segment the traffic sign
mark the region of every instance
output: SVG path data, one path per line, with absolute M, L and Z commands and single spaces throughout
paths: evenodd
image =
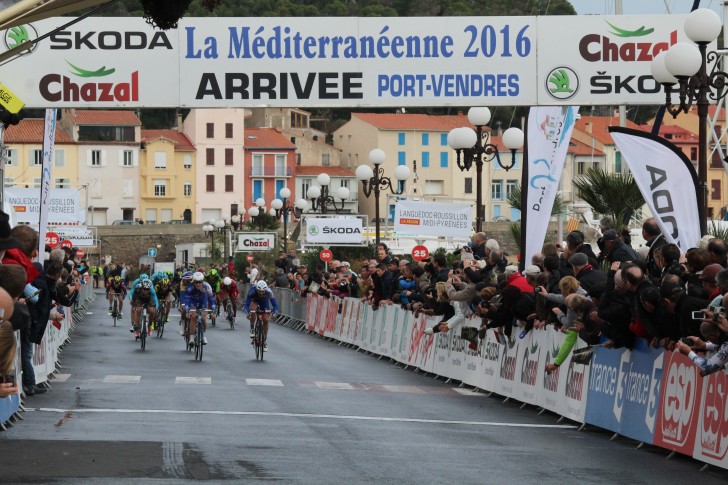
M 422 261 L 429 257 L 429 251 L 427 247 L 423 245 L 418 245 L 413 248 L 411 255 L 412 254 L 413 259 L 417 261 Z
M 72 242 L 68 240 L 64 240 L 60 242 L 60 247 L 63 248 L 72 248 L 73 246 Z
M 46 236 L 45 244 L 49 246 L 53 249 L 57 248 L 60 242 L 60 238 L 58 234 L 54 232 L 48 232 L 47 231 Z
M 246 261 L 250 263 L 252 263 L 254 260 L 254 256 L 252 254 L 248 254 L 246 257 Z
M 320 253 L 320 257 L 321 261 L 326 262 L 331 261 L 333 257 L 333 253 L 329 250 L 327 249 L 323 249 Z
M 84 258 L 85 256 L 85 252 L 81 250 L 77 250 L 76 252 L 76 256 L 80 258 Z
M 148 251 L 148 257 L 154 257 L 154 259 L 157 255 L 157 249 L 155 248 L 149 248 Z

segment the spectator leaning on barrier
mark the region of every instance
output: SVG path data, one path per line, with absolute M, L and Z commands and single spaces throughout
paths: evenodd
M 655 264 L 654 252 L 659 247 L 667 243 L 662 234 L 656 221 L 654 218 L 649 218 L 644 221 L 642 228 L 642 235 L 646 242 L 646 246 L 650 248 L 645 259 L 648 267 L 648 274 L 653 278 L 659 277 L 659 272 Z
M 574 275 L 582 287 L 587 291 L 593 286 L 598 285 L 604 285 L 606 282 L 607 274 L 602 271 L 593 267 L 589 260 L 588 256 L 584 253 L 576 253 L 567 260 L 571 266 Z
M 719 265 L 724 268 L 728 265 L 728 246 L 724 240 L 717 238 L 713 238 L 709 240 L 707 248 L 710 254 L 710 262 Z
M 723 267 L 716 263 L 708 265 L 704 268 L 699 278 L 703 285 L 703 288 L 707 294 L 707 299 L 712 300 L 721 294 L 721 292 L 716 282 L 716 275 L 723 270 Z

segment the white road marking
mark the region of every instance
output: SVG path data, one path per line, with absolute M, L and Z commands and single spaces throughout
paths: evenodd
M 208 384 L 212 384 L 211 377 L 176 377 L 175 384 Z
M 246 384 L 253 386 L 272 386 L 283 387 L 282 381 L 274 379 L 260 379 L 246 378 Z
M 483 393 L 478 392 L 471 389 L 461 388 L 452 388 L 452 390 L 466 396 L 474 396 L 485 397 L 485 394 Z
M 356 388 L 348 383 L 328 382 L 313 382 L 317 387 L 321 389 L 346 390 L 352 390 Z
M 425 392 L 424 390 L 416 386 L 410 386 L 388 385 L 383 385 L 382 388 L 388 391 L 398 393 L 407 393 L 424 394 Z
M 368 421 L 437 424 L 472 425 L 498 427 L 531 428 L 558 429 L 577 429 L 575 425 L 554 425 L 519 423 L 471 421 L 445 420 L 368 416 L 338 415 L 299 413 L 269 412 L 255 411 L 228 411 L 176 410 L 144 409 L 112 409 L 90 408 L 70 409 L 48 408 L 27 408 L 27 411 L 34 412 L 87 414 L 101 414 L 105 413 L 124 414 L 161 414 L 194 415 L 239 416 L 269 416 L 299 418 Z
M 66 382 L 71 376 L 71 374 L 57 374 L 56 376 L 52 378 L 52 382 Z
M 104 377 L 103 382 L 112 383 L 139 383 L 142 376 L 120 375 L 108 375 Z

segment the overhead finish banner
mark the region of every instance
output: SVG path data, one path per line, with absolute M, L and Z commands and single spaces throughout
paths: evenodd
M 633 16 L 443 17 L 392 18 L 364 17 L 310 18 L 182 18 L 176 30 L 156 31 L 141 18 L 92 17 L 50 35 L 4 69 L 2 82 L 31 108 L 176 107 L 224 108 L 232 105 L 289 107 L 442 106 L 488 105 L 493 106 L 663 104 L 662 88 L 650 76 L 651 59 L 677 42 L 687 40 L 682 28 L 686 15 Z M 69 19 L 57 17 L 15 27 L 3 33 L 5 51 L 17 46 L 22 39 L 34 40 L 67 23 Z
M 662 233 L 668 242 L 677 244 L 683 252 L 692 247 L 696 247 L 701 237 L 697 192 L 699 184 L 695 168 L 682 151 L 662 138 L 643 131 L 619 127 L 609 127 L 609 131 L 622 154 L 636 182 Z
M 398 200 L 395 206 L 394 223 L 394 229 L 398 236 L 430 236 L 465 239 L 470 238 L 473 229 L 472 212 L 472 206 L 468 204 L 460 204 Z
M 522 196 L 527 197 L 525 205 L 526 213 L 522 221 L 522 238 L 525 234 L 525 257 L 521 260 L 529 264 L 534 253 L 540 253 L 543 246 L 555 199 L 557 194 L 565 160 L 578 111 L 578 107 L 531 107 L 528 118 L 527 143 L 528 167 L 523 172 L 523 179 L 521 184 Z
M 85 208 L 79 204 L 79 191 L 74 189 L 50 189 L 47 208 L 47 225 L 52 226 L 76 226 L 85 224 Z M 28 224 L 38 229 L 41 201 L 41 188 L 24 188 L 6 187 L 5 192 L 5 200 L 12 209 L 15 224 Z
M 306 217 L 306 242 L 313 244 L 362 244 L 362 220 L 359 218 L 341 217 L 321 218 L 310 218 Z

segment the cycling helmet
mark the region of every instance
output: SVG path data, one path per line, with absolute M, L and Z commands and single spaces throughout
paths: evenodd
M 144 289 L 151 289 L 152 285 L 151 280 L 148 279 L 144 279 L 141 283 L 141 287 Z
M 161 280 L 161 284 L 165 286 L 169 285 L 169 280 L 166 278 L 165 278 Z
M 142 275 L 141 273 L 140 280 L 145 280 L 149 278 L 149 277 L 146 273 L 143 273 Z
M 266 291 L 268 288 L 268 284 L 267 286 L 266 282 L 261 280 L 262 281 L 258 281 L 255 286 L 256 286 L 257 291 Z
M 113 278 L 116 283 L 121 282 L 121 277 L 119 276 L 117 276 Z
M 201 272 L 195 272 L 192 277 L 193 281 L 197 282 L 204 281 L 204 274 Z
M 218 273 L 217 270 L 213 269 L 210 272 L 210 274 L 213 276 L 217 276 Z
M 183 279 L 191 279 L 193 276 L 193 272 L 189 271 L 185 272 L 181 275 L 182 280 Z
M 229 277 L 225 277 L 223 280 L 223 284 L 226 286 L 227 286 L 231 285 L 232 281 L 233 280 Z

